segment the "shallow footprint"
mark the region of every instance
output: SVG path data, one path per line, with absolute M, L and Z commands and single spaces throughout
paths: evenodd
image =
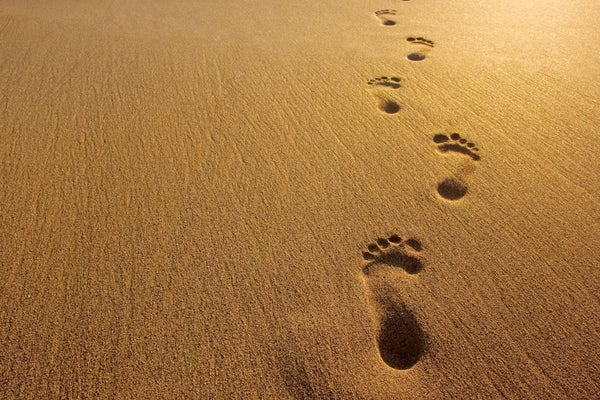
M 407 57 L 410 61 L 421 61 L 425 59 L 427 54 L 430 49 L 434 47 L 434 42 L 423 37 L 415 37 L 411 36 L 406 39 L 410 44 L 414 44 L 424 46 L 419 50 L 415 52 L 411 52 Z
M 401 87 L 401 78 L 393 76 L 392 77 L 382 76 L 383 77 L 373 78 L 366 83 L 373 89 L 383 89 L 377 91 L 373 91 L 373 94 L 377 97 L 379 104 L 379 109 L 388 114 L 394 114 L 399 112 L 401 108 L 398 102 L 387 95 L 383 90 L 396 90 Z
M 380 10 L 375 12 L 375 14 L 381 21 L 383 25 L 388 26 L 392 26 L 396 25 L 396 21 L 395 21 L 391 19 L 390 18 L 396 15 L 396 10 L 384 9 L 385 10 Z
M 371 292 L 378 319 L 379 331 L 377 335 L 377 344 L 380 356 L 385 363 L 392 368 L 400 370 L 408 370 L 419 361 L 425 350 L 425 335 L 412 312 L 402 303 L 397 301 L 396 291 L 387 283 L 387 273 L 393 273 L 392 268 L 399 268 L 410 274 L 416 274 L 423 269 L 422 261 L 418 255 L 422 250 L 422 244 L 416 239 L 403 240 L 395 234 L 386 239 L 382 238 L 367 246 L 367 251 L 363 252 L 363 258 L 366 263 L 363 270 Z M 374 274 L 378 270 L 382 274 Z
M 433 142 L 437 145 L 437 149 L 442 153 L 447 153 L 467 156 L 472 160 L 478 162 L 482 157 L 478 154 L 479 150 L 474 143 L 464 138 L 459 133 L 453 133 L 449 135 L 443 134 L 437 134 L 433 136 Z M 437 188 L 438 194 L 443 198 L 450 201 L 455 201 L 464 197 L 468 192 L 468 188 L 464 180 L 467 173 L 463 172 L 458 177 L 446 178 L 439 182 Z M 464 172 L 467 170 L 463 168 Z

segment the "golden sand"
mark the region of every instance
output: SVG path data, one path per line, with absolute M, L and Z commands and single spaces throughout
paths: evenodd
M 434 1 L 430 0 L 257 2 L 176 1 L 12 1 L 0 3 L 0 399 L 594 399 L 600 391 L 600 247 L 600 8 L 596 1 Z

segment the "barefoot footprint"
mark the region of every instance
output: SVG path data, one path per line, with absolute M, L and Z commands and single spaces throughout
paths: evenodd
M 377 97 L 379 104 L 379 109 L 388 114 L 396 114 L 401 108 L 397 101 L 390 98 L 386 92 L 390 90 L 398 90 L 401 86 L 401 78 L 393 76 L 389 77 L 384 76 L 372 79 L 366 83 L 374 90 L 373 94 Z M 375 90 L 376 89 L 382 89 L 380 90 Z
M 469 142 L 467 139 L 463 138 L 457 133 L 452 133 L 449 138 L 446 134 L 437 134 L 433 136 L 433 141 L 438 144 L 438 150 L 443 153 L 454 152 L 466 155 L 470 157 L 475 161 L 479 161 L 481 157 L 477 153 L 478 149 L 473 142 Z
M 453 133 L 449 135 L 443 134 L 435 134 L 432 141 L 437 144 L 437 148 L 441 153 L 463 155 L 468 157 L 472 160 L 476 162 L 480 160 L 479 150 L 474 143 L 462 137 L 457 133 Z M 439 182 L 437 189 L 439 195 L 444 199 L 454 201 L 463 197 L 467 194 L 468 189 L 464 181 L 465 175 L 463 172 L 462 177 L 447 178 Z
M 381 21 L 383 25 L 387 26 L 391 26 L 396 25 L 396 21 L 395 21 L 389 18 L 396 15 L 396 10 L 383 9 L 385 10 L 380 10 L 375 12 L 375 14 Z
M 379 78 L 375 78 L 368 81 L 368 85 L 373 86 L 381 86 L 396 89 L 400 88 L 401 86 L 400 81 L 401 83 L 401 78 L 397 77 L 390 77 L 392 78 L 385 77 L 381 77 Z
M 418 240 L 410 238 L 404 241 L 399 236 L 394 234 L 387 239 L 381 238 L 377 239 L 376 243 L 368 244 L 367 251 L 363 253 L 363 258 L 368 262 L 362 271 L 367 275 L 371 273 L 373 268 L 377 268 L 381 264 L 403 269 L 407 274 L 416 274 L 422 270 L 423 266 L 419 258 L 412 256 L 410 252 L 418 252 L 422 251 L 422 245 Z
M 377 344 L 380 356 L 385 363 L 392 368 L 400 370 L 407 370 L 418 362 L 425 350 L 425 335 L 412 312 L 401 302 L 397 300 L 397 290 L 388 284 L 388 276 L 395 273 L 393 268 L 398 268 L 411 275 L 417 274 L 424 268 L 419 253 L 423 250 L 422 245 L 418 240 L 411 238 L 404 240 L 394 233 L 388 239 L 380 238 L 374 243 L 368 245 L 367 250 L 362 255 L 365 262 L 363 272 L 371 293 L 373 305 L 376 312 L 379 329 L 377 337 Z
M 412 61 L 421 61 L 425 59 L 427 53 L 430 49 L 434 47 L 434 42 L 423 37 L 415 37 L 411 36 L 406 39 L 410 44 L 414 44 L 418 45 L 423 46 L 420 51 L 410 53 L 407 58 Z

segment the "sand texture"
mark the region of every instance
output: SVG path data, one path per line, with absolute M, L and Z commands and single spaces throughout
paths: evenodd
M 597 399 L 600 389 L 600 8 L 598 0 L 555 1 L 480 0 L 274 1 L 0 0 L 0 399 Z

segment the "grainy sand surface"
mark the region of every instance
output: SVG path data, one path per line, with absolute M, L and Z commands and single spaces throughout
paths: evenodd
M 0 8 L 0 399 L 594 399 L 600 392 L 600 128 L 600 6 L 596 0 L 548 1 L 419 0 L 286 2 L 256 1 L 2 1 Z

